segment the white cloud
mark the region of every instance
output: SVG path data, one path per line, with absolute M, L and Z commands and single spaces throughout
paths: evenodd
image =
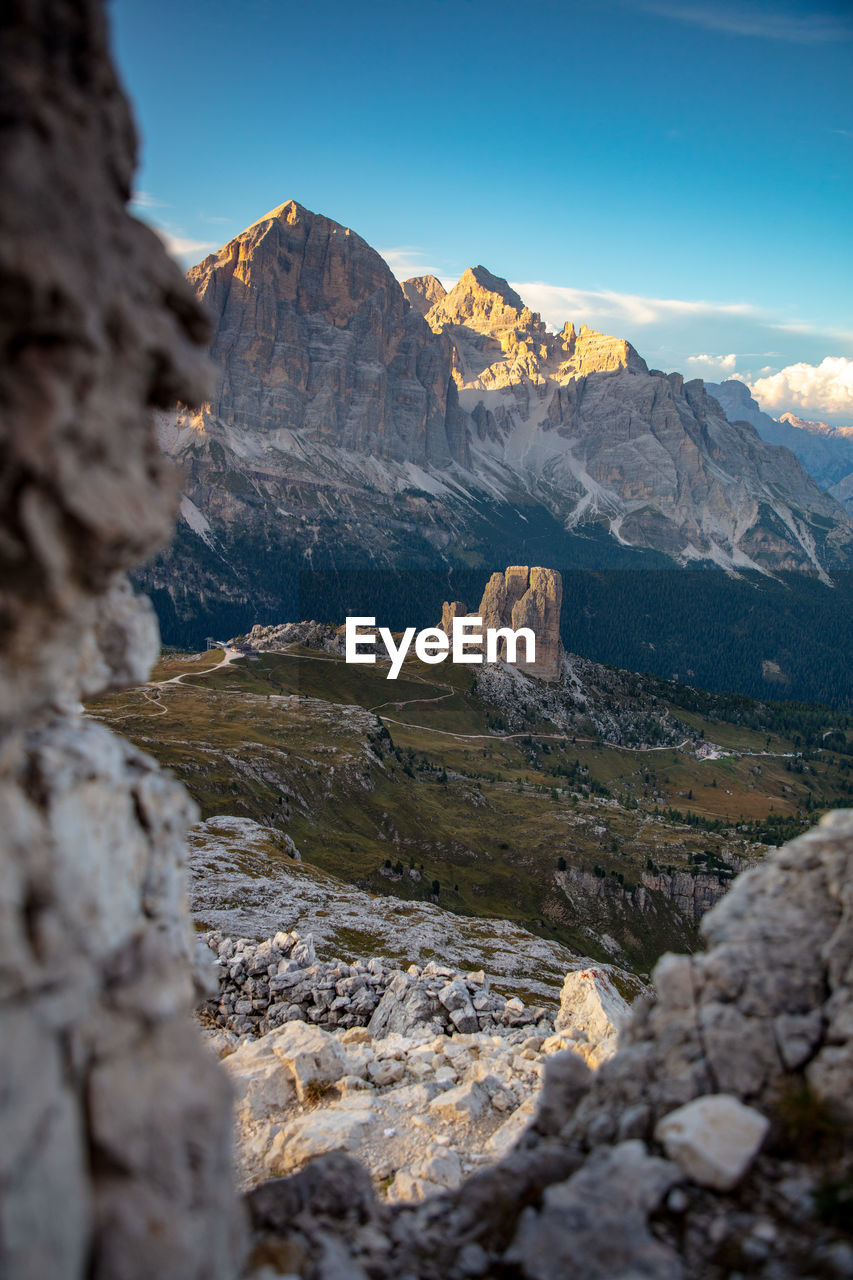
M 424 263 L 424 251 L 414 246 L 400 246 L 377 249 L 386 262 L 397 279 L 402 282 L 410 278 L 429 274 L 440 277 L 441 269 Z
M 853 360 L 841 356 L 824 358 L 819 365 L 798 363 L 787 366 L 775 374 L 759 378 L 749 385 L 764 410 L 789 411 L 802 408 L 810 413 L 850 417 L 853 413 Z
M 624 329 L 670 322 L 686 318 L 726 318 L 754 316 L 758 314 L 756 308 L 744 303 L 721 304 L 681 299 L 665 299 L 608 291 L 589 291 L 537 282 L 511 282 L 513 287 L 533 311 L 538 311 L 548 325 L 559 331 L 566 319 L 593 316 L 597 323 L 605 323 L 615 328 L 618 335 Z
M 199 240 L 189 237 L 174 234 L 155 227 L 154 230 L 163 242 L 168 252 L 175 258 L 183 259 L 189 257 L 195 262 L 208 255 L 219 247 L 218 243 Z
M 171 206 L 159 200 L 149 193 L 142 191 L 135 191 L 129 203 L 139 209 L 167 208 Z
M 642 0 L 641 8 L 650 13 L 731 35 L 777 40 L 795 44 L 811 45 L 840 42 L 853 39 L 853 27 L 845 18 L 829 13 L 815 13 L 804 15 L 781 12 L 778 5 L 762 11 L 745 12 L 743 4 L 699 3 L 675 3 L 671 0 Z
M 738 357 L 734 352 L 726 355 L 718 355 L 702 354 L 687 357 L 687 363 L 696 367 L 690 372 L 698 372 L 702 376 L 709 379 L 711 375 L 720 375 L 731 376 L 735 370 Z
M 204 241 L 176 233 L 148 221 L 147 224 L 162 242 L 170 255 L 180 261 L 181 265 L 187 267 L 196 263 L 220 247 L 218 242 Z

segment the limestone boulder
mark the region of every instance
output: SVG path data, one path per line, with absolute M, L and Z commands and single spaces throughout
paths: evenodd
M 348 1110 L 332 1109 L 318 1111 L 295 1117 L 283 1126 L 275 1136 L 266 1157 L 267 1172 L 273 1176 L 283 1176 L 300 1168 L 317 1157 L 336 1151 L 352 1151 L 356 1149 L 370 1121 L 370 1113 L 373 1104 L 370 1096 L 362 1096 L 357 1107 Z
M 663 1118 L 656 1127 L 655 1137 L 664 1147 L 669 1157 L 677 1163 L 692 1180 L 700 1185 L 723 1191 L 732 1190 L 743 1177 L 760 1148 L 769 1128 L 769 1121 L 765 1116 L 728 1094 L 712 1094 L 693 1100 Z
M 273 1048 L 273 1035 L 254 1041 L 246 1041 L 223 1059 L 223 1064 L 233 1084 L 237 1124 L 243 1126 L 258 1122 L 266 1122 L 294 1104 L 297 1097 L 296 1083 L 292 1072 L 288 1071 Z
M 349 1073 L 349 1064 L 346 1051 L 333 1036 L 314 1025 L 299 1021 L 291 1021 L 274 1031 L 269 1032 L 261 1043 L 266 1044 L 290 1076 L 300 1098 L 310 1097 L 313 1089 L 334 1084 L 338 1080 Z
M 478 1081 L 473 1081 L 452 1088 L 441 1094 L 430 1103 L 430 1110 L 435 1116 L 464 1124 L 469 1124 L 480 1116 L 489 1104 L 489 1094 L 484 1084 Z
M 601 969 L 590 968 L 569 972 L 566 976 L 561 993 L 560 1008 L 555 1020 L 555 1033 L 564 1035 L 593 1068 L 616 1053 L 620 1029 L 626 1026 L 630 1016 L 630 1007 L 617 990 L 610 976 Z

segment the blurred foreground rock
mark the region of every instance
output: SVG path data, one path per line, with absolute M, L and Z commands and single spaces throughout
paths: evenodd
M 0 731 L 0 1272 L 6 1280 L 152 1280 L 233 1277 L 241 1252 L 241 1215 L 232 1183 L 229 1088 L 187 1017 L 192 1004 L 184 878 L 184 833 L 195 812 L 185 793 L 145 755 L 80 715 L 83 695 L 145 679 L 160 646 L 152 608 L 133 596 L 121 575 L 169 538 L 177 487 L 155 439 L 153 410 L 202 395 L 206 385 L 205 322 L 196 302 L 155 236 L 127 214 L 136 149 L 130 115 L 111 66 L 101 5 L 93 0 L 15 0 L 0 15 L 0 273 L 2 356 L 0 367 Z

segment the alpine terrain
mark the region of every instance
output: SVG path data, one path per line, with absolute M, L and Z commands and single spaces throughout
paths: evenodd
M 731 422 L 701 381 L 653 370 L 627 341 L 568 323 L 553 334 L 507 282 L 479 265 L 466 271 L 449 294 L 432 276 L 408 281 L 401 287 L 382 258 L 354 232 L 291 201 L 270 212 L 187 274 L 212 321 L 216 390 L 202 408 L 163 415 L 162 442 L 184 471 L 184 493 L 178 530 L 171 547 L 139 576 L 155 598 L 167 638 L 182 627 L 197 641 L 214 619 L 224 630 L 295 616 L 298 575 L 304 569 L 491 569 L 514 560 L 571 567 L 709 565 L 731 570 L 798 571 L 826 581 L 850 560 L 853 541 L 851 518 L 787 449 L 768 444 L 747 421 Z

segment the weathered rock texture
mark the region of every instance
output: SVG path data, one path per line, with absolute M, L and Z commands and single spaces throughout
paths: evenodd
M 434 276 L 428 275 L 407 279 L 401 286 L 404 295 L 411 306 L 421 314 L 425 316 L 429 310 L 446 296 L 446 290 L 439 280 Z
M 631 913 L 655 911 L 659 904 L 661 895 L 670 901 L 687 919 L 698 922 L 727 892 L 735 874 L 748 868 L 750 864 L 746 858 L 727 850 L 724 860 L 727 865 L 710 873 L 699 869 L 667 872 L 643 870 L 639 873 L 639 884 L 627 890 L 613 877 L 602 878 L 581 869 L 571 868 L 555 873 L 555 879 L 570 902 L 589 895 L 603 902 L 622 904 L 630 909 Z
M 560 636 L 560 616 L 562 604 L 562 578 L 558 571 L 543 567 L 510 566 L 503 572 L 492 573 L 475 616 L 482 618 L 482 629 L 529 628 L 535 635 L 535 658 L 527 662 L 527 647 L 522 641 L 517 646 L 515 665 L 518 670 L 548 681 L 558 680 L 562 670 L 563 651 Z M 439 629 L 451 636 L 454 617 L 470 616 L 462 601 L 444 602 Z M 507 640 L 501 639 L 497 655 L 505 660 L 507 656 Z
M 580 1031 L 546 1036 L 523 1029 L 504 1035 L 481 1033 L 437 1033 L 423 1024 L 408 1031 L 375 1035 L 363 1027 L 332 1033 L 301 1021 L 289 1021 L 258 1040 L 229 1038 L 217 1031 L 210 1034 L 211 1047 L 218 1049 L 237 1092 L 237 1148 L 241 1177 L 246 1185 L 298 1171 L 316 1157 L 337 1149 L 354 1154 L 367 1168 L 379 1196 L 394 1201 L 420 1200 L 445 1188 L 457 1187 L 478 1162 L 494 1163 L 513 1146 L 532 1120 L 542 1078 L 549 1056 L 571 1047 L 591 1060 L 602 1051 L 600 1044 Z
M 272 211 L 188 273 L 188 279 L 215 322 L 211 354 L 221 373 L 210 406 L 210 415 L 224 423 L 279 440 L 282 432 L 300 431 L 305 439 L 354 452 L 403 461 L 444 464 L 464 458 L 464 441 L 447 430 L 452 424 L 449 342 L 437 343 L 422 317 L 409 306 L 387 264 L 361 237 L 291 201 Z
M 520 670 L 547 680 L 559 679 L 561 667 L 560 615 L 562 603 L 562 578 L 556 570 L 541 567 L 511 566 L 502 574 L 494 573 L 486 587 L 479 610 L 485 628 L 530 628 L 536 637 L 535 657 L 532 662 L 519 660 L 517 664 Z M 519 656 L 526 651 L 519 645 Z M 507 652 L 503 641 L 502 652 Z
M 423 969 L 413 964 L 407 971 L 391 967 L 375 957 L 348 963 L 339 959 L 318 962 L 312 936 L 281 932 L 256 944 L 245 938 L 225 937 L 213 930 L 205 938 L 216 977 L 216 991 L 206 1003 L 203 1014 L 205 1024 L 239 1034 L 262 1035 L 288 1021 L 306 1021 L 329 1030 L 368 1026 L 376 1038 L 391 1032 L 408 1035 L 416 1031 L 435 1034 L 472 1033 L 524 1028 L 548 1035 L 554 1028 L 544 1006 L 526 1007 L 518 997 L 509 1000 L 491 989 L 483 971 L 461 974 L 431 960 Z
M 619 1031 L 629 1020 L 629 1007 L 606 972 L 599 968 L 570 971 L 566 976 L 561 993 L 560 1007 L 555 1022 L 555 1030 L 583 1032 L 591 1049 L 585 1057 L 589 1065 L 598 1066 L 615 1052 Z
M 344 1276 L 443 1278 L 507 1275 L 519 1280 L 553 1280 L 577 1272 L 593 1277 L 641 1276 L 656 1280 L 717 1280 L 743 1273 L 772 1280 L 853 1275 L 853 1251 L 849 1238 L 849 1189 L 853 1166 L 853 1122 L 849 1086 L 853 1070 L 853 810 L 829 814 L 818 827 L 738 879 L 727 897 L 704 918 L 705 954 L 664 957 L 656 967 L 656 999 L 635 1009 L 616 1055 L 591 1074 L 574 1049 L 547 1059 L 544 1088 L 534 1120 L 500 1164 L 421 1204 L 391 1209 L 376 1202 L 350 1162 L 320 1158 L 305 1172 L 253 1192 L 250 1203 L 258 1241 L 287 1243 L 305 1280 L 321 1280 L 334 1258 Z M 309 1196 L 324 1203 L 324 1216 L 305 1211 Z M 566 1017 L 575 1017 L 574 989 L 567 994 Z
M 21 0 L 4 8 L 0 20 L 1 137 L 0 160 L 0 291 L 2 295 L 0 612 L 0 728 L 0 1061 L 0 1273 L 12 1280 L 233 1276 L 239 1249 L 239 1214 L 231 1186 L 228 1089 L 187 1018 L 193 999 L 184 897 L 182 836 L 194 810 L 183 791 L 136 749 L 77 714 L 81 695 L 144 677 L 157 651 L 156 626 L 147 603 L 134 600 L 119 576 L 169 536 L 177 490 L 156 439 L 152 412 L 182 398 L 192 403 L 206 390 L 205 320 L 192 294 L 154 236 L 126 213 L 134 161 L 134 130 L 108 55 L 100 3 Z

